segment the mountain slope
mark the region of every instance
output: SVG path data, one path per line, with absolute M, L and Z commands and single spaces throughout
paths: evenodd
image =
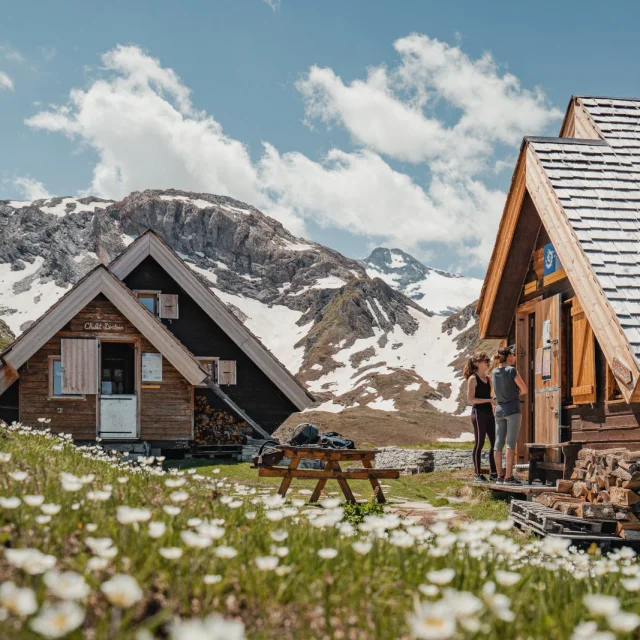
M 296 238 L 279 223 L 251 206 L 227 197 L 173 190 L 134 192 L 118 203 L 94 198 L 52 198 L 31 203 L 0 200 L 0 321 L 5 321 L 10 331 L 17 336 L 99 261 L 107 264 L 147 227 L 159 233 L 180 255 L 204 283 L 215 291 L 274 354 L 318 396 L 322 410 L 339 411 L 346 407 L 383 411 L 398 418 L 405 412 L 455 411 L 460 384 L 454 368 L 449 365 L 458 355 L 457 337 L 467 328 L 462 326 L 443 333 L 442 316 L 434 315 L 379 278 L 371 278 L 362 264 L 320 244 Z
M 448 315 L 458 312 L 478 297 L 482 284 L 482 280 L 463 276 L 432 268 L 425 265 L 400 249 L 391 249 L 379 247 L 373 250 L 369 257 L 361 261 L 369 276 L 373 278 L 378 277 L 425 308 L 439 315 Z

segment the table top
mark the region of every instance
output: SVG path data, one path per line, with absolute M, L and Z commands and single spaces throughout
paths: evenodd
M 281 451 L 287 456 L 296 455 L 303 455 L 303 457 L 308 457 L 342 459 L 353 458 L 357 459 L 366 458 L 374 458 L 379 451 L 374 449 L 365 450 L 355 449 L 342 449 L 308 446 L 279 445 L 276 448 Z

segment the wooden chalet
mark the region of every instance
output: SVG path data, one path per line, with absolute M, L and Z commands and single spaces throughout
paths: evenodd
M 268 436 L 290 415 L 311 405 L 313 398 L 160 237 L 150 230 L 140 236 L 108 266 L 98 265 L 0 354 L 0 418 L 35 426 L 39 417 L 49 419 L 53 430 L 72 434 L 75 440 L 92 441 L 98 437 L 116 443 L 146 442 L 151 448 L 170 449 L 186 448 L 194 437 L 194 402 L 201 395 L 207 404 L 249 424 L 260 437 Z
M 522 428 L 517 450 L 519 461 L 528 459 L 525 443 L 554 444 L 571 441 L 595 448 L 626 447 L 640 450 L 640 100 L 572 96 L 558 138 L 524 138 L 478 305 L 480 335 L 516 345 L 517 366 L 530 390 L 524 404 Z

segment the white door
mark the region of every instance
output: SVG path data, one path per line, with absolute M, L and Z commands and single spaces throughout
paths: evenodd
M 105 438 L 137 438 L 137 395 L 104 395 L 100 397 L 100 437 Z

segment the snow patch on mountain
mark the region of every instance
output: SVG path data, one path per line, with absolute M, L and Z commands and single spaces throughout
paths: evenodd
M 428 267 L 407 253 L 399 249 L 377 248 L 362 263 L 371 278 L 380 278 L 393 288 L 400 291 L 423 307 L 439 315 L 449 315 L 460 310 L 478 298 L 483 282 L 476 278 L 467 277 Z

